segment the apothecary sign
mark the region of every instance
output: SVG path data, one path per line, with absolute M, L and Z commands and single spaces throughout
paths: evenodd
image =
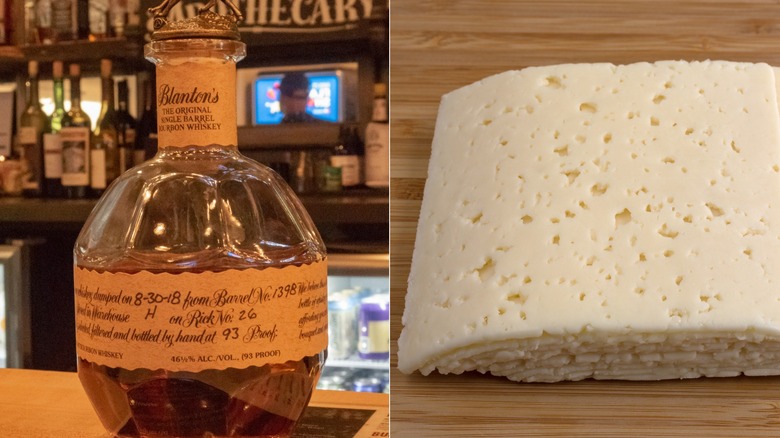
M 245 20 L 239 24 L 240 31 L 247 34 L 268 33 L 297 34 L 350 31 L 360 26 L 361 22 L 386 14 L 387 0 L 241 0 L 238 4 Z M 195 16 L 206 2 L 183 0 L 173 7 L 169 16 L 170 20 L 181 20 Z M 144 0 L 140 8 L 144 16 L 147 8 L 153 5 L 154 0 Z M 147 37 L 153 28 L 152 18 L 148 18 L 146 23 Z M 219 14 L 226 14 L 226 6 L 221 2 L 217 2 Z

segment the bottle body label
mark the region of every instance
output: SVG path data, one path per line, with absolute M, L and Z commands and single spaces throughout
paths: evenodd
M 237 145 L 236 86 L 236 64 L 211 58 L 197 62 L 169 63 L 158 64 L 156 68 L 158 133 L 160 147 L 178 147 L 224 145 Z
M 323 261 L 306 265 L 216 272 L 153 273 L 146 271 L 134 273 L 99 271 L 75 267 L 76 338 L 78 357 L 109 367 L 159 369 L 196 372 L 208 369 L 243 368 L 300 359 L 319 353 L 327 348 L 327 262 Z
M 378 123 L 372 122 L 367 126 L 366 133 L 365 171 L 366 175 L 366 185 L 370 187 L 389 187 L 389 125 L 385 123 Z
M 107 185 L 106 158 L 106 149 L 92 149 L 90 153 L 91 155 L 91 161 L 90 165 L 91 169 L 90 176 L 90 184 L 93 189 L 105 189 Z
M 45 133 L 43 138 L 44 148 L 44 168 L 45 178 L 50 179 L 60 179 L 62 176 L 62 143 L 58 134 Z
M 332 167 L 341 167 L 342 187 L 350 187 L 359 185 L 361 181 L 360 162 L 360 157 L 356 155 L 332 155 L 330 159 Z
M 60 132 L 60 136 L 62 143 L 62 164 L 63 168 L 62 179 L 63 186 L 88 186 L 90 182 L 89 169 L 90 171 L 90 132 L 89 128 L 83 127 L 63 127 Z
M 42 147 L 40 133 L 36 128 L 28 126 L 26 127 L 19 127 L 18 139 L 21 151 L 22 165 L 22 186 L 23 190 L 40 190 L 41 186 L 43 166 L 42 160 L 41 147 Z

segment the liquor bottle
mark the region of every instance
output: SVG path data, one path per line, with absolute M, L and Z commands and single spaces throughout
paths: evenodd
M 154 97 L 154 79 L 150 78 L 142 82 L 143 100 L 144 105 L 143 110 L 138 122 L 136 134 L 135 147 L 133 158 L 134 165 L 141 164 L 156 154 L 157 150 L 157 114 L 156 103 Z
M 74 247 L 76 332 L 79 377 L 107 432 L 119 436 L 289 436 L 306 406 L 319 377 L 327 350 L 327 265 L 325 247 L 309 216 L 286 183 L 271 169 L 245 157 L 237 149 L 236 104 L 236 62 L 246 54 L 234 18 L 205 11 L 185 21 L 172 21 L 154 32 L 144 55 L 156 65 L 159 150 L 153 159 L 122 175 L 105 193 L 88 218 Z
M 35 5 L 35 12 L 36 24 L 38 35 L 38 40 L 43 44 L 52 44 L 54 41 L 54 35 L 52 27 L 52 0 L 36 0 Z
M 104 39 L 109 36 L 109 0 L 90 0 L 88 5 L 89 35 L 89 41 L 95 41 Z
M 58 42 L 74 40 L 76 36 L 75 15 L 75 0 L 51 0 L 51 23 L 53 40 Z
M 62 121 L 62 127 L 60 131 L 60 138 L 62 142 L 62 152 L 63 164 L 62 183 L 64 187 L 66 198 L 85 198 L 90 184 L 90 154 L 91 132 L 91 120 L 81 107 L 80 76 L 80 66 L 76 64 L 69 64 L 69 74 L 71 98 L 71 106 Z
M 43 135 L 48 129 L 48 119 L 41 107 L 39 100 L 38 67 L 38 61 L 29 61 L 28 66 L 27 95 L 27 101 L 26 106 L 21 115 L 17 134 L 22 164 L 22 183 L 23 195 L 32 197 L 44 195 L 43 178 L 44 169 L 43 164 Z
M 12 38 L 13 20 L 12 16 L 13 2 L 12 0 L 0 0 L 0 45 L 9 45 L 13 43 Z
M 365 140 L 365 159 L 366 185 L 373 188 L 387 188 L 389 185 L 389 131 L 387 101 L 387 88 L 384 83 L 375 84 L 375 96 L 372 120 L 368 125 L 366 129 Z
M 60 197 L 64 196 L 62 182 L 62 171 L 63 167 L 62 158 L 62 142 L 60 138 L 60 132 L 65 115 L 64 102 L 63 65 L 62 61 L 54 61 L 52 65 L 53 98 L 54 104 L 54 109 L 49 119 L 49 130 L 43 135 L 44 155 L 44 174 L 46 195 L 50 197 Z
M 128 24 L 128 0 L 109 0 L 108 13 L 109 34 L 116 37 L 121 37 L 125 36 L 125 31 Z
M 342 187 L 345 189 L 357 188 L 361 183 L 361 158 L 360 142 L 355 128 L 343 126 L 340 131 L 339 141 L 333 151 L 330 160 L 332 166 L 341 168 Z
M 118 119 L 114 104 L 114 83 L 111 75 L 112 63 L 110 59 L 102 59 L 100 65 L 102 95 L 101 110 L 98 117 L 93 135 L 90 159 L 91 163 L 90 180 L 91 191 L 93 197 L 100 197 L 108 186 L 112 182 L 119 176 L 120 162 L 118 131 L 119 127 Z
M 127 81 L 123 80 L 118 83 L 118 109 L 116 113 L 118 125 L 119 166 L 119 174 L 123 173 L 127 170 L 135 165 L 133 158 L 135 146 L 136 134 L 136 121 L 128 110 L 129 91 Z

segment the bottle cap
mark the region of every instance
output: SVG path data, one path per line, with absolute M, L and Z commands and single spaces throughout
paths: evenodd
M 79 64 L 70 64 L 69 67 L 69 75 L 72 76 L 80 76 L 80 68 Z
M 376 83 L 374 86 L 374 92 L 375 96 L 386 96 L 387 94 L 387 85 L 384 83 Z
M 29 76 L 34 77 L 38 76 L 39 68 L 38 62 L 33 60 L 30 60 L 28 64 L 28 72 Z
M 161 4 L 148 10 L 149 14 L 154 17 L 154 31 L 151 36 L 152 42 L 173 39 L 198 38 L 210 38 L 240 40 L 240 34 L 236 24 L 244 18 L 240 11 L 231 0 L 221 0 L 232 14 L 226 15 L 221 15 L 209 10 L 218 2 L 211 2 L 211 5 L 200 9 L 197 15 L 189 19 L 178 21 L 168 21 L 167 17 L 171 10 L 180 0 L 164 0 Z
M 55 78 L 62 78 L 63 76 L 63 62 L 61 61 L 54 61 L 52 65 L 52 76 Z
M 108 59 L 107 59 L 101 59 L 100 68 L 101 77 L 106 78 L 111 77 L 112 61 Z

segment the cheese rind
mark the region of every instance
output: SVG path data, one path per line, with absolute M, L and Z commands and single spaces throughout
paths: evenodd
M 398 354 L 400 371 L 451 372 L 478 370 L 526 381 L 577 380 L 583 378 L 664 378 L 780 372 L 780 296 L 776 288 L 780 283 L 780 123 L 773 68 L 765 64 L 668 61 L 617 66 L 610 64 L 574 64 L 532 68 L 498 74 L 444 96 L 439 109 L 410 274 Z M 683 346 L 695 343 L 695 358 Z M 548 342 L 556 347 L 543 351 L 539 342 Z

